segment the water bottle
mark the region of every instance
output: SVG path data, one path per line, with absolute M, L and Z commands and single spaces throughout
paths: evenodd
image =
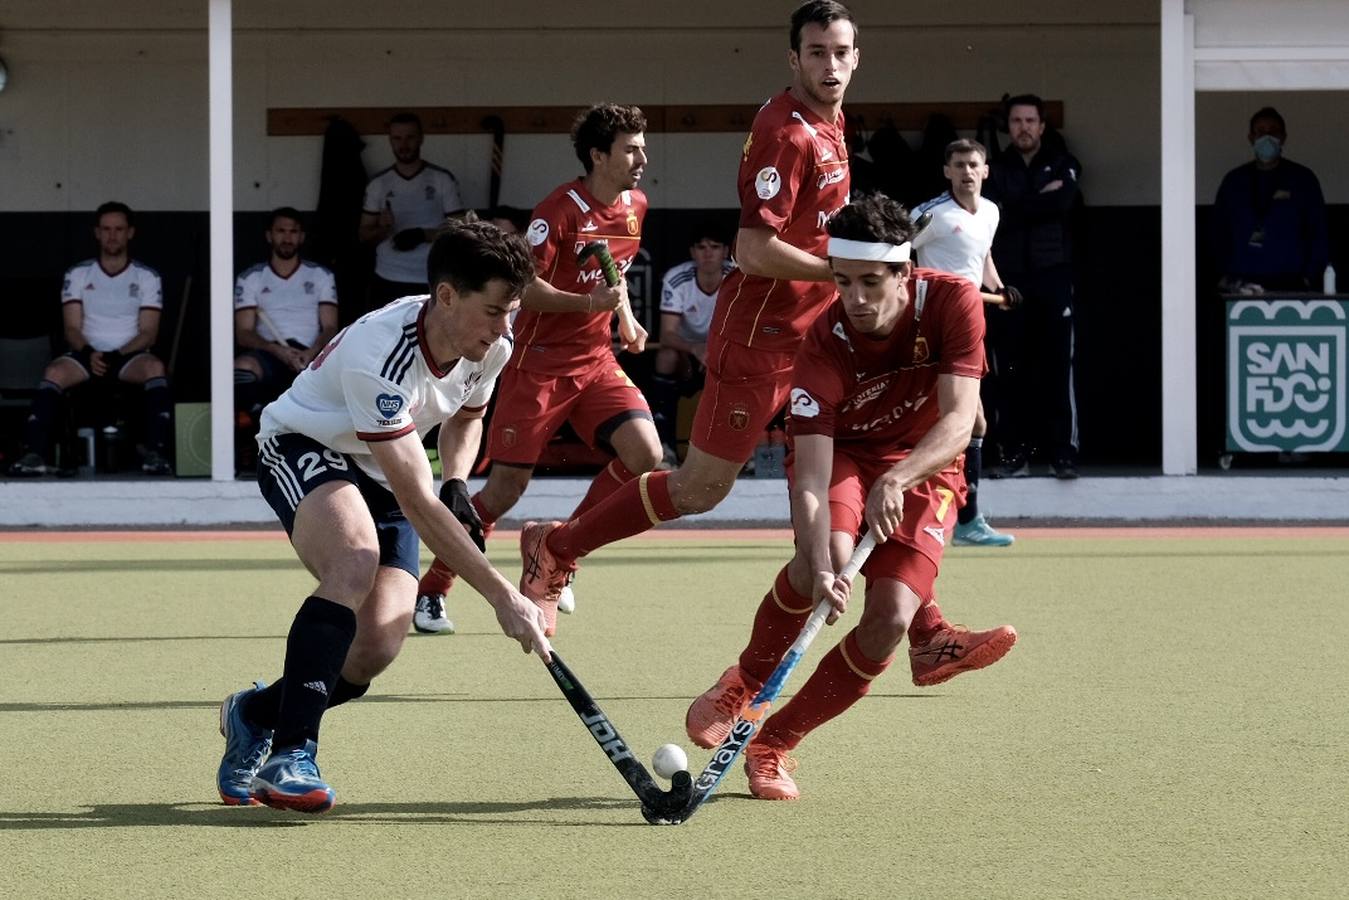
M 94 429 L 90 427 L 80 427 L 76 433 L 77 438 L 84 444 L 84 457 L 77 470 L 80 477 L 91 477 L 95 472 L 97 461 L 95 435 Z
M 100 461 L 99 470 L 105 474 L 117 473 L 120 468 L 121 443 L 122 437 L 120 429 L 111 425 L 102 428 L 100 447 L 102 454 Z
M 1323 294 L 1332 295 L 1337 293 L 1336 274 L 1334 267 L 1328 264 L 1323 275 Z

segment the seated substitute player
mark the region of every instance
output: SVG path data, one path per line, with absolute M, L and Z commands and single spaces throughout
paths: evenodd
M 992 243 L 999 223 L 998 205 L 981 197 L 982 185 L 988 174 L 987 151 L 980 142 L 961 138 L 948 144 L 944 152 L 943 173 L 950 183 L 950 190 L 915 208 L 914 215 L 932 213 L 930 224 L 914 237 L 913 245 L 922 266 L 959 275 L 977 286 L 989 285 L 992 293 L 1002 294 L 1001 310 L 1013 308 L 1021 301 L 1017 288 L 1003 285 L 991 254 Z M 982 448 L 987 426 L 983 403 L 977 405 L 971 440 L 965 452 L 965 475 L 968 488 L 966 503 L 960 508 L 953 538 L 954 545 L 1007 546 L 1014 542 L 1013 536 L 998 532 L 990 526 L 978 509 L 978 487 L 982 465 Z
M 795 765 L 788 755 L 810 731 L 844 711 L 868 692 L 871 682 L 886 670 L 906 630 L 927 631 L 940 621 L 932 592 L 944 546 L 964 484 L 958 456 L 969 440 L 984 365 L 982 300 L 976 287 L 953 275 L 913 267 L 909 261 L 913 228 L 902 207 L 878 193 L 851 203 L 830 220 L 828 252 L 840 298 L 813 323 L 793 366 L 789 424 L 794 449 L 789 461 L 796 552 L 758 608 L 748 646 L 713 688 L 692 702 L 686 717 L 686 732 L 699 747 L 716 747 L 790 646 L 815 604 L 825 598 L 836 607 L 832 620 L 845 610 L 850 586 L 834 574 L 848 557 L 863 523 L 877 535 L 878 545 L 862 571 L 867 579 L 864 610 L 857 626 L 822 659 L 813 675 L 784 707 L 770 718 L 745 753 L 751 794 L 762 799 L 796 799 L 800 794 L 790 774 Z M 983 633 L 950 628 L 943 639 L 964 646 L 961 670 L 981 668 L 1001 658 L 1017 640 L 1014 628 L 1003 626 Z
M 300 258 L 299 253 L 306 237 L 299 212 L 289 207 L 274 209 L 265 237 L 271 250 L 268 262 L 248 269 L 238 276 L 235 287 L 235 339 L 241 351 L 234 361 L 234 374 L 236 409 L 254 422 L 262 406 L 280 394 L 338 331 L 338 304 L 334 276 L 328 269 Z
M 638 107 L 598 104 L 580 113 L 573 127 L 572 142 L 586 174 L 557 188 L 538 205 L 526 233 L 538 274 L 524 296 L 522 310 L 513 326 L 517 339 L 512 359 L 503 374 L 489 433 L 488 454 L 493 463 L 485 487 L 470 499 L 487 532 L 522 496 L 544 447 L 565 420 L 587 444 L 608 446 L 617 456 L 596 477 L 572 517 L 578 516 L 633 478 L 652 469 L 661 461 L 660 444 L 646 400 L 618 363 L 612 350 L 611 325 L 614 310 L 627 300 L 625 279 L 608 288 L 595 258 L 578 264 L 578 250 L 590 241 L 605 240 L 620 272 L 626 272 L 639 249 L 647 199 L 636 187 L 646 165 L 644 116 Z M 421 581 L 415 625 L 419 630 L 450 630 L 443 606 L 454 577 L 453 569 L 437 559 Z M 568 606 L 560 586 L 546 598 L 525 592 L 544 610 L 549 637 L 554 633 L 559 605 Z M 535 547 L 547 525 L 527 522 L 520 533 L 526 574 Z M 639 324 L 637 338 L 627 349 L 641 353 L 647 334 Z M 462 484 L 445 483 L 447 489 L 466 494 Z
M 96 209 L 94 235 L 99 247 L 99 257 L 78 263 L 65 274 L 61 297 L 65 339 L 71 349 L 46 367 L 31 406 L 23 434 L 24 454 L 9 468 L 12 476 L 37 476 L 47 472 L 44 456 L 50 450 L 51 430 L 65 392 L 94 378 L 111 379 L 143 387 L 146 449 L 141 471 L 155 475 L 172 475 L 172 467 L 166 456 L 172 403 L 165 366 L 150 350 L 157 340 L 162 308 L 162 288 L 159 273 L 129 257 L 129 243 L 135 236 L 134 214 L 126 204 L 108 201 Z
M 227 745 L 217 776 L 219 795 L 228 804 L 262 803 L 279 808 L 319 813 L 332 807 L 335 793 L 321 778 L 316 762 L 319 725 L 325 709 L 363 696 L 373 678 L 397 657 L 413 613 L 418 565 L 418 535 L 489 601 L 505 634 L 546 660 L 551 650 L 543 634 L 542 612 L 491 566 L 465 528 L 436 497 L 422 437 L 438 423 L 440 455 L 447 475 L 466 474 L 479 445 L 482 412 L 510 352 L 508 317 L 534 272 L 525 243 L 484 222 L 452 227 L 434 241 L 428 263 L 433 295 L 402 298 L 366 315 L 339 333 L 262 417 L 258 478 L 261 491 L 287 530 L 299 558 L 320 582 L 298 611 L 288 635 L 283 677 L 268 688 L 260 683 L 225 698 L 219 724 Z
M 691 259 L 672 267 L 664 276 L 661 300 L 660 347 L 656 354 L 651 392 L 653 418 L 662 443 L 663 462 L 668 465 L 677 464 L 676 445 L 677 408 L 680 396 L 690 396 L 702 388 L 707 344 L 707 335 L 719 290 L 726 276 L 735 267 L 729 258 L 729 249 L 720 230 L 709 221 L 699 225 L 690 235 L 689 252 Z

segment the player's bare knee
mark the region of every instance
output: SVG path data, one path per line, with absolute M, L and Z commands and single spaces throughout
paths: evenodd
M 734 478 L 695 476 L 682 478 L 678 477 L 683 470 L 676 470 L 675 476 L 671 477 L 670 490 L 671 500 L 677 511 L 682 515 L 696 514 L 708 511 L 714 508 L 729 495 L 734 483 Z
M 482 500 L 485 506 L 499 516 L 510 510 L 519 500 L 528 486 L 532 472 L 532 467 L 516 466 L 495 462 L 482 492 Z
M 89 377 L 79 365 L 67 359 L 62 358 L 52 361 L 44 370 L 43 379 L 57 385 L 64 390 L 82 383 Z
M 856 638 L 858 646 L 869 659 L 877 661 L 888 659 L 896 650 L 906 631 L 906 624 L 898 609 L 880 612 L 864 614 L 856 629 Z
M 653 470 L 663 457 L 658 443 L 643 443 L 633 446 L 626 447 L 619 455 L 620 462 L 633 474 L 642 474 Z
M 987 433 L 987 423 L 982 403 L 977 406 L 971 438 L 981 438 Z
M 679 360 L 679 352 L 670 348 L 662 348 L 657 351 L 656 358 L 654 364 L 654 370 L 657 374 L 666 375 L 673 375 L 677 371 Z
M 357 609 L 372 590 L 379 563 L 379 552 L 377 547 L 351 547 L 333 556 L 320 574 L 319 592 L 324 598 Z

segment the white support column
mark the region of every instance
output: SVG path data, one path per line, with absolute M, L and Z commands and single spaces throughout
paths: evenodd
M 209 172 L 210 259 L 209 276 L 210 368 L 212 480 L 225 481 L 234 479 L 233 350 L 233 192 L 232 135 L 233 114 L 232 93 L 232 0 L 209 0 L 208 44 Z
M 1195 185 L 1194 17 L 1185 13 L 1183 0 L 1160 0 L 1161 82 L 1161 143 L 1162 399 L 1162 470 L 1166 475 L 1191 475 L 1197 472 Z

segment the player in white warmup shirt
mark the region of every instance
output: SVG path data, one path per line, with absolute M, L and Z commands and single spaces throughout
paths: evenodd
M 482 526 L 472 511 L 454 510 L 436 496 L 422 437 L 439 424 L 439 447 L 446 480 L 462 482 L 478 449 L 484 411 L 498 375 L 512 354 L 508 317 L 534 275 L 533 260 L 523 240 L 482 222 L 452 226 L 435 240 L 428 259 L 432 295 L 404 298 L 363 316 L 334 337 L 284 394 L 264 410 L 259 438 L 258 486 L 286 529 L 301 561 L 319 581 L 297 614 L 289 632 L 282 678 L 269 687 L 259 683 L 229 696 L 221 706 L 220 727 L 227 746 L 217 774 L 219 795 L 226 804 L 256 804 L 319 813 L 332 807 L 335 793 L 321 777 L 316 762 L 319 725 L 325 709 L 358 698 L 399 653 L 413 615 L 418 574 L 418 536 L 490 603 L 505 634 L 546 660 L 550 653 L 540 609 L 515 589 L 483 556 Z
M 156 271 L 130 258 L 129 245 L 135 234 L 133 210 L 121 202 L 107 202 L 96 210 L 94 234 L 99 246 L 99 256 L 77 264 L 66 272 L 61 295 L 64 335 L 70 350 L 50 363 L 44 371 L 25 423 L 23 442 L 25 452 L 10 468 L 9 475 L 29 477 L 45 474 L 52 429 L 66 391 L 98 377 L 143 386 L 145 415 L 144 436 L 146 451 L 141 468 L 146 474 L 171 475 L 173 470 L 166 455 L 172 404 L 164 363 L 149 350 L 156 342 L 163 303 L 161 279 Z
M 338 302 L 333 274 L 325 267 L 300 259 L 299 252 L 306 238 L 299 212 L 288 206 L 274 210 L 265 236 L 271 250 L 268 262 L 249 268 L 238 276 L 235 287 L 235 339 L 240 351 L 234 361 L 235 407 L 253 426 L 263 405 L 278 396 L 308 364 L 338 330 Z
M 981 196 L 982 185 L 988 174 L 987 150 L 977 141 L 962 139 L 950 143 L 945 149 L 943 173 L 951 183 L 950 190 L 914 209 L 913 217 L 931 212 L 932 220 L 912 241 L 921 266 L 960 275 L 978 287 L 987 286 L 1004 297 L 1000 309 L 1012 308 L 1020 301 L 1019 291 L 1003 285 L 991 255 L 991 246 L 1001 218 L 997 205 Z M 980 401 L 970 443 L 965 452 L 965 472 L 968 489 L 967 504 L 960 509 L 953 541 L 956 545 L 1008 546 L 1014 537 L 998 532 L 990 526 L 978 509 L 978 486 L 982 465 L 982 445 L 987 426 L 983 405 Z
M 389 128 L 389 141 L 396 160 L 393 165 L 375 175 L 366 187 L 359 230 L 360 240 L 376 245 L 375 273 L 369 291 L 369 306 L 374 309 L 395 298 L 427 292 L 426 267 L 430 242 L 448 217 L 464 210 L 457 180 L 451 172 L 422 159 L 423 128 L 419 116 L 405 111 L 391 118 Z
M 680 396 L 689 396 L 701 389 L 704 378 L 707 336 L 721 283 L 735 267 L 729 259 L 729 248 L 720 230 L 713 223 L 703 223 L 691 232 L 689 246 L 690 259 L 669 269 L 662 280 L 660 346 L 655 359 L 650 400 L 654 420 L 662 442 L 663 465 L 670 468 L 678 462 L 675 451 L 677 409 Z

